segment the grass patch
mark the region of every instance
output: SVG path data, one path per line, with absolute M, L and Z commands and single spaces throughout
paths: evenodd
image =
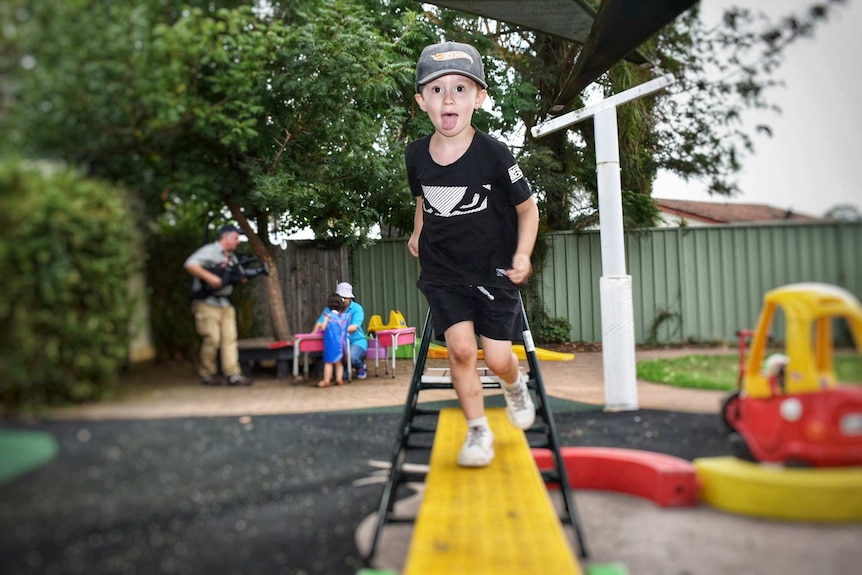
M 637 375 L 638 379 L 680 387 L 687 388 L 730 391 L 736 389 L 738 377 L 738 355 L 704 355 L 695 354 L 680 357 L 639 361 L 637 365 Z M 835 355 L 835 369 L 838 380 L 844 384 L 862 385 L 862 355 L 845 353 Z

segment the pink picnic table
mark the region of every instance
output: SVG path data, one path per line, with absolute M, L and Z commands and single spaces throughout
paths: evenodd
M 376 331 L 375 347 L 369 346 L 369 355 L 373 355 L 375 360 L 375 376 L 379 376 L 379 361 L 382 356 L 384 363 L 385 373 L 389 374 L 388 363 L 389 356 L 391 357 L 392 369 L 392 377 L 395 378 L 396 363 L 398 346 L 413 345 L 412 355 L 414 367 L 416 364 L 416 327 L 401 328 Z

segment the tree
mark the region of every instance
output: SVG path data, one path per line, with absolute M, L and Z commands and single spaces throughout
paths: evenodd
M 838 204 L 829 209 L 824 216 L 825 218 L 845 222 L 857 222 L 862 221 L 862 214 L 857 206 L 850 204 Z
M 549 36 L 407 0 L 303 0 L 275 5 L 262 0 L 254 7 L 228 0 L 142 0 L 134 4 L 80 0 L 9 0 L 0 5 L 3 41 L 0 51 L 0 130 L 7 139 L 1 145 L 29 156 L 62 158 L 94 175 L 138 191 L 151 218 L 161 212 L 166 202 L 197 202 L 219 215 L 225 206 L 249 235 L 256 257 L 269 263 L 272 236 L 309 226 L 320 239 L 338 243 L 367 241 L 371 228 L 379 222 L 405 231 L 412 228 L 413 201 L 404 184 L 402 149 L 406 142 L 431 128 L 413 102 L 414 59 L 424 45 L 443 38 L 474 43 L 485 58 L 495 110 L 476 114 L 476 125 L 516 143 L 515 151 L 535 189 L 546 229 L 574 229 L 594 222 L 597 209 L 593 128 L 590 121 L 536 141 L 528 129 L 547 118 L 579 46 Z M 771 107 L 766 96 L 785 45 L 813 32 L 839 0 L 834 0 L 772 25 L 748 10 L 732 9 L 719 29 L 705 30 L 694 8 L 641 48 L 665 69 L 680 78 L 676 92 L 642 99 L 620 108 L 622 180 L 627 226 L 650 225 L 656 212 L 649 198 L 656 171 L 664 168 L 686 178 L 709 177 L 713 193 L 730 194 L 736 190 L 732 178 L 751 142 L 737 120 L 744 109 Z M 641 83 L 647 73 L 624 62 L 615 66 L 592 87 L 607 96 Z M 277 274 L 266 279 L 275 337 L 290 337 Z
M 736 7 L 725 13 L 722 26 L 706 29 L 696 5 L 639 48 L 664 72 L 674 74 L 679 81 L 666 92 L 630 102 L 618 109 L 622 184 L 627 227 L 651 225 L 657 213 L 649 198 L 657 171 L 665 169 L 686 179 L 706 178 L 713 194 L 730 195 L 739 192 L 734 179 L 746 154 L 754 151 L 751 135 L 744 131 L 740 118 L 747 109 L 779 109 L 769 101 L 770 90 L 779 85 L 773 74 L 780 66 L 785 48 L 800 38 L 811 36 L 843 0 L 815 2 L 801 15 L 789 15 L 774 22 L 756 11 Z M 549 117 L 561 88 L 561 79 L 567 77 L 581 45 L 498 22 L 449 10 L 429 8 L 430 15 L 450 37 L 455 34 L 482 47 L 480 51 L 490 55 L 492 80 L 489 92 L 500 111 L 492 124 L 520 148 L 520 161 L 537 194 L 547 229 L 571 229 L 593 224 L 598 217 L 593 122 L 582 122 L 540 139 L 532 139 L 529 129 Z M 620 61 L 572 104 L 576 109 L 595 91 L 606 97 L 643 83 L 652 72 Z M 769 127 L 761 124 L 756 130 L 769 134 Z
M 15 51 L 33 63 L 15 74 L 11 108 L 3 115 L 15 145 L 31 155 L 59 157 L 86 168 L 92 176 L 123 182 L 137 190 L 154 216 L 165 201 L 202 202 L 216 213 L 225 205 L 247 233 L 257 258 L 270 263 L 270 235 L 310 226 L 318 238 L 341 242 L 363 242 L 381 214 L 396 220 L 410 198 L 400 181 L 400 145 L 392 145 L 406 119 L 397 86 L 412 83 L 413 63 L 397 50 L 398 40 L 381 36 L 360 3 L 349 0 L 290 3 L 282 12 L 268 17 L 250 7 L 231 4 L 183 8 L 178 2 L 166 10 L 155 0 L 134 7 L 119 3 L 30 1 L 13 1 L 6 14 L 13 16 Z M 274 335 L 281 340 L 291 337 L 276 269 L 267 282 Z M 400 28 L 410 33 L 413 14 L 405 14 Z

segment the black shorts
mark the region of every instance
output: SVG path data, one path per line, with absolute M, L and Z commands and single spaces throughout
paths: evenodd
M 473 286 L 457 286 L 434 283 L 420 279 L 417 284 L 429 303 L 436 340 L 443 340 L 446 329 L 459 322 L 468 321 L 473 322 L 476 334 L 493 340 L 510 341 L 523 341 L 523 322 L 519 290 L 514 286 L 510 288 Z

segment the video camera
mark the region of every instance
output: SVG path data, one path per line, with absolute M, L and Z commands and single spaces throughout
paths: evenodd
M 238 264 L 234 264 L 227 266 L 219 266 L 205 267 L 205 269 L 221 278 L 222 284 L 220 288 L 230 285 L 237 285 L 241 284 L 243 279 L 250 280 L 262 275 L 269 276 L 269 266 L 267 262 L 262 265 L 257 267 L 247 267 L 259 260 L 255 257 L 250 257 L 238 258 Z M 200 282 L 201 288 L 192 294 L 193 299 L 204 299 L 216 291 L 204 282 Z
M 238 258 L 241 273 L 237 274 L 231 274 L 239 276 L 238 280 L 230 282 L 234 284 L 234 285 L 240 283 L 241 278 L 252 279 L 260 275 L 269 276 L 269 263 L 264 263 L 263 265 L 253 268 L 248 266 L 259 261 L 255 256 L 249 256 L 251 257 Z M 232 269 L 235 267 L 233 266 L 222 269 Z M 223 285 L 227 285 L 227 283 L 223 281 Z

